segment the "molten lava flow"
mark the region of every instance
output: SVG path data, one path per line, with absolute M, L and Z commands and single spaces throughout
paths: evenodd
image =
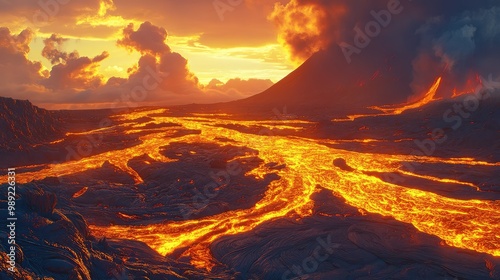
M 418 101 L 411 103 L 403 105 L 399 107 L 392 108 L 388 107 L 387 108 L 381 107 L 371 107 L 374 109 L 380 110 L 386 114 L 391 115 L 397 115 L 402 113 L 405 111 L 421 107 L 435 100 L 435 96 L 438 89 L 441 83 L 442 78 L 440 76 L 434 83 L 427 93 Z
M 210 269 L 216 262 L 211 257 L 209 246 L 215 240 L 223 236 L 247 232 L 264 223 L 283 217 L 311 215 L 313 204 L 311 197 L 319 185 L 344 198 L 347 203 L 364 211 L 392 217 L 400 221 L 413 224 L 418 230 L 440 237 L 449 245 L 500 256 L 500 205 L 499 201 L 465 200 L 449 198 L 431 192 L 409 188 L 386 182 L 370 174 L 400 172 L 405 162 L 433 163 L 438 162 L 454 165 L 500 166 L 500 164 L 476 161 L 467 158 L 443 159 L 431 157 L 404 155 L 386 155 L 371 153 L 361 153 L 332 148 L 324 145 L 325 141 L 295 137 L 260 135 L 244 133 L 225 127 L 234 124 L 250 127 L 268 125 L 264 122 L 250 121 L 237 121 L 207 117 L 170 117 L 160 116 L 157 111 L 141 112 L 141 116 L 132 114 L 119 116 L 122 121 L 136 120 L 144 116 L 154 119 L 155 123 L 181 123 L 184 129 L 200 130 L 201 134 L 193 134 L 172 138 L 177 128 L 167 127 L 141 137 L 142 143 L 132 147 L 100 154 L 77 161 L 51 165 L 40 171 L 19 174 L 18 178 L 41 179 L 48 176 L 71 174 L 84 170 L 98 168 L 107 160 L 129 174 L 139 183 L 143 180 L 127 163 L 130 159 L 145 155 L 158 162 L 174 161 L 162 155 L 159 150 L 171 141 L 190 143 L 208 143 L 226 145 L 216 139 L 224 138 L 232 140 L 230 144 L 257 150 L 263 164 L 244 175 L 262 179 L 265 173 L 275 172 L 281 179 L 270 182 L 262 199 L 251 208 L 230 211 L 196 220 L 175 221 L 139 226 L 90 226 L 94 234 L 113 238 L 123 238 L 143 241 L 161 254 L 169 254 L 176 251 L 190 257 L 193 265 Z M 406 175 L 442 183 L 456 183 L 476 188 L 472 183 L 446 178 L 418 175 L 406 171 Z M 344 159 L 354 170 L 344 170 L 336 167 L 331 163 L 338 158 Z M 265 165 L 272 162 L 287 167 L 270 171 Z M 133 131 L 139 125 L 126 122 L 119 126 Z M 280 121 L 283 127 L 296 126 L 298 121 Z M 432 96 L 439 85 L 439 78 L 427 96 Z
M 79 191 L 74 194 L 73 194 L 72 198 L 77 198 L 83 195 L 88 189 L 88 187 L 85 187 L 83 188 Z
M 430 103 L 435 100 L 435 96 L 438 89 L 441 84 L 442 78 L 438 77 L 427 93 L 419 100 L 414 102 L 395 106 L 391 105 L 385 106 L 375 106 L 369 108 L 381 111 L 384 113 L 376 114 L 368 114 L 352 115 L 348 115 L 347 118 L 333 119 L 332 122 L 338 122 L 353 121 L 359 118 L 368 117 L 382 116 L 391 115 L 398 115 L 408 110 L 418 108 Z
M 464 88 L 460 89 L 454 88 L 452 97 L 457 97 L 462 95 L 476 92 L 477 88 L 482 88 L 483 84 L 483 82 L 479 74 L 476 73 L 469 78 L 468 77 L 466 84 L 462 87 Z
M 345 198 L 349 204 L 367 211 L 393 217 L 401 221 L 411 223 L 419 230 L 438 236 L 451 245 L 500 256 L 500 241 L 493 232 L 500 230 L 500 203 L 493 201 L 451 199 L 429 192 L 407 188 L 385 182 L 373 176 L 367 175 L 368 172 L 396 172 L 402 169 L 402 162 L 414 160 L 434 162 L 438 158 L 359 153 L 334 149 L 318 144 L 315 140 L 295 138 L 260 136 L 212 126 L 206 126 L 201 122 L 183 121 L 184 126 L 193 129 L 201 129 L 204 141 L 209 141 L 216 136 L 229 138 L 243 146 L 258 150 L 259 156 L 266 163 L 272 162 L 285 163 L 287 167 L 277 172 L 281 179 L 270 184 L 264 198 L 252 208 L 227 212 L 195 221 L 170 222 L 142 227 L 115 226 L 107 227 L 92 227 L 94 231 L 112 237 L 140 239 L 162 254 L 169 254 L 178 248 L 210 243 L 221 236 L 249 231 L 264 222 L 296 213 L 307 216 L 312 207 L 310 197 L 315 191 L 316 185 L 320 185 Z M 332 167 L 332 161 L 337 158 L 344 158 L 356 171 L 350 172 Z M 264 169 L 264 163 L 261 168 L 251 171 L 248 175 L 260 176 Z M 458 159 L 450 159 L 447 164 L 463 164 L 466 160 Z M 444 179 L 427 176 L 427 179 L 442 182 L 452 182 Z M 456 183 L 471 184 L 452 180 Z M 206 260 L 207 267 L 211 260 Z

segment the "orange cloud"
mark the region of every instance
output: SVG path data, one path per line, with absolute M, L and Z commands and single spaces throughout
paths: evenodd
M 66 61 L 70 59 L 73 59 L 79 55 L 75 52 L 69 54 L 65 52 L 60 51 L 59 47 L 68 39 L 63 39 L 60 35 L 56 34 L 52 34 L 49 38 L 44 40 L 45 47 L 42 50 L 42 56 L 48 59 L 52 64 L 56 64 L 62 61 Z
M 30 51 L 29 45 L 33 38 L 34 34 L 32 30 L 28 29 L 23 30 L 17 35 L 11 35 L 9 28 L 2 27 L 0 30 L 0 47 L 8 50 L 12 52 L 18 52 L 26 54 Z
M 57 33 L 67 37 L 115 38 L 116 33 L 130 22 L 138 23 L 148 21 L 154 22 L 162 26 L 168 26 L 171 33 L 180 36 L 191 36 L 195 34 L 201 34 L 200 41 L 204 46 L 217 47 L 258 46 L 274 42 L 276 38 L 276 33 L 270 22 L 266 19 L 271 1 L 258 0 L 267 4 L 239 4 L 225 14 L 225 20 L 221 21 L 214 6 L 213 1 L 201 0 L 180 1 L 176 0 L 157 1 L 153 0 L 143 0 L 139 3 L 135 0 L 122 0 L 118 1 L 104 0 L 89 0 L 85 1 L 77 0 L 64 1 L 50 0 L 41 1 L 23 0 L 0 1 L 0 26 L 8 26 L 14 29 L 23 28 L 27 26 L 45 33 Z M 278 0 L 283 3 L 287 0 Z
M 288 4 L 284 5 L 279 3 L 275 5 L 274 11 L 270 14 L 269 18 L 274 22 L 278 29 L 278 39 L 287 49 L 292 60 L 297 63 L 301 63 L 316 52 L 327 47 L 339 37 L 339 32 L 333 28 L 335 22 L 339 22 L 346 12 L 346 7 L 340 3 L 332 1 L 326 5 L 320 1 L 291 0 Z
M 30 29 L 26 29 L 22 31 L 17 35 L 12 34 L 8 28 L 0 27 L 0 71 L 3 75 L 0 75 L 0 85 L 4 87 L 18 86 L 24 84 L 30 84 L 39 82 L 42 78 L 41 72 L 42 70 L 42 65 L 38 62 L 33 62 L 27 59 L 27 55 L 30 50 L 29 44 L 30 44 L 34 35 Z
M 103 77 L 99 75 L 97 69 L 100 62 L 109 56 L 109 52 L 103 52 L 99 55 L 93 58 L 85 57 L 80 57 L 77 51 L 74 51 L 70 53 L 64 52 L 60 50 L 61 45 L 65 42 L 65 39 L 55 33 L 49 38 L 44 40 L 45 46 L 42 51 L 42 55 L 46 58 L 50 60 L 53 65 L 49 78 L 43 82 L 47 88 L 54 89 L 70 89 L 79 90 L 97 88 L 103 84 Z
M 131 50 L 136 50 L 142 54 L 137 67 L 131 70 L 131 75 L 126 83 L 136 86 L 135 80 L 139 80 L 148 75 L 152 75 L 158 77 L 163 77 L 159 83 L 158 88 L 153 90 L 151 95 L 155 96 L 161 90 L 176 94 L 183 94 L 187 92 L 199 92 L 198 83 L 198 79 L 194 74 L 189 71 L 187 60 L 179 54 L 171 51 L 170 47 L 165 42 L 167 35 L 166 30 L 162 27 L 154 25 L 149 22 L 143 22 L 136 31 L 132 23 L 123 29 L 123 37 L 117 41 L 117 44 Z
M 43 57 L 52 63 L 51 69 L 43 70 L 41 63 L 30 61 L 27 56 L 34 33 L 27 29 L 17 35 L 13 34 L 6 28 L 0 28 L 0 57 L 3 62 L 0 67 L 4 74 L 0 79 L 0 95 L 30 100 L 37 104 L 60 108 L 69 104 L 77 105 L 82 108 L 88 105 L 94 108 L 101 106 L 108 107 L 112 105 L 118 107 L 153 105 L 174 105 L 190 103 L 209 103 L 234 100 L 259 92 L 272 85 L 272 81 L 253 79 L 249 80 L 233 79 L 224 84 L 215 83 L 207 87 L 200 85 L 197 77 L 189 69 L 187 60 L 180 54 L 172 51 L 166 43 L 167 33 L 165 29 L 146 21 L 135 30 L 133 25 L 126 26 L 122 31 L 122 37 L 117 40 L 117 45 L 142 54 L 136 65 L 127 70 L 128 76 L 124 78 L 112 77 L 105 82 L 103 77 L 98 71 L 99 64 L 110 55 L 106 50 L 94 57 L 80 56 L 78 51 L 65 51 L 64 47 L 68 40 L 61 35 L 53 34 L 44 40 L 44 47 L 40 50 Z
M 123 38 L 117 41 L 117 45 L 122 46 L 129 49 L 138 51 L 142 53 L 150 53 L 155 54 L 164 53 L 170 51 L 170 49 L 165 43 L 167 36 L 166 30 L 162 27 L 156 26 L 148 21 L 142 23 L 136 32 L 134 29 L 134 24 L 130 23 L 127 27 L 123 29 Z

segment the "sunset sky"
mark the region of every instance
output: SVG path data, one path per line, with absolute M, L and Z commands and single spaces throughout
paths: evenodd
M 196 86 L 204 91 L 205 96 L 200 98 L 166 97 L 166 104 L 178 104 L 190 102 L 224 101 L 243 97 L 260 92 L 281 79 L 293 70 L 298 61 L 291 61 L 285 48 L 278 41 L 276 23 L 271 17 L 277 1 L 243 1 L 229 0 L 214 1 L 200 0 L 180 1 L 172 0 L 160 1 L 144 0 L 139 2 L 124 0 L 70 0 L 22 1 L 4 0 L 0 2 L 0 21 L 3 58 L 8 56 L 13 60 L 3 59 L 2 70 L 11 71 L 12 77 L 3 77 L 0 95 L 31 100 L 35 103 L 54 108 L 77 107 L 100 107 L 108 105 L 116 98 L 101 98 L 109 91 L 104 89 L 114 78 L 129 79 L 136 72 L 141 56 L 155 56 L 159 64 L 162 56 L 178 53 L 178 58 L 187 59 L 186 73 Z M 124 40 L 125 29 L 135 33 L 144 23 L 144 29 L 126 43 L 118 44 L 119 40 Z M 148 49 L 147 44 L 164 44 L 168 50 L 153 53 Z M 213 90 L 223 93 L 208 91 L 207 86 L 214 78 L 221 82 L 211 82 Z M 164 89 L 177 95 L 175 87 Z M 184 68 L 183 63 L 175 59 L 180 65 L 168 66 Z M 70 55 L 77 50 L 78 56 Z M 98 98 L 89 97 L 92 95 L 102 96 Z M 282 0 L 281 5 L 289 1 Z M 171 65 L 175 64 L 171 57 Z M 73 79 L 68 83 L 65 79 Z
M 338 87 L 335 81 L 345 89 L 339 95 L 353 94 L 370 79 L 385 86 L 378 91 L 368 86 L 362 89 L 379 102 L 383 94 L 395 95 L 388 102 L 412 96 L 419 97 L 442 75 L 441 96 L 451 96 L 453 92 L 466 92 L 475 87 L 479 76 L 497 75 L 498 56 L 500 8 L 495 0 L 477 2 L 462 0 L 453 2 L 426 0 L 416 1 L 404 0 L 331 0 L 166 0 L 162 1 L 102 0 L 0 0 L 0 89 L 0 95 L 27 100 L 46 108 L 88 108 L 141 105 L 172 105 L 196 103 L 215 103 L 245 98 L 265 90 L 283 78 L 319 50 L 340 54 L 333 61 L 316 60 L 316 64 L 306 67 L 310 73 L 301 73 L 300 78 L 312 76 L 301 84 L 307 87 L 297 94 L 308 94 L 312 90 L 330 92 Z M 368 44 L 352 51 L 362 29 L 370 23 L 379 29 L 367 39 Z M 352 62 L 343 58 L 347 49 L 338 46 L 350 46 Z M 380 27 L 381 16 L 389 12 L 390 19 Z M 326 74 L 324 83 L 316 83 L 316 77 Z M 285 89 L 287 94 L 299 87 Z

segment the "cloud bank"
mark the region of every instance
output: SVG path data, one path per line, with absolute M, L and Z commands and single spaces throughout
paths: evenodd
M 168 33 L 164 28 L 145 21 L 137 27 L 132 23 L 124 27 L 116 44 L 132 52 L 137 52 L 141 55 L 136 65 L 128 69 L 126 78 L 111 77 L 107 81 L 98 71 L 98 66 L 110 55 L 106 50 L 94 57 L 81 56 L 77 51 L 68 52 L 64 50 L 66 39 L 56 33 L 43 40 L 42 56 L 52 64 L 51 69 L 43 69 L 41 63 L 31 61 L 26 57 L 30 50 L 29 45 L 33 39 L 35 33 L 28 28 L 17 34 L 12 34 L 8 28 L 0 28 L 0 56 L 2 60 L 0 68 L 6 74 L 1 78 L 0 95 L 30 100 L 37 104 L 43 104 L 49 107 L 53 104 L 60 104 L 54 107 L 64 107 L 64 104 L 72 104 L 76 107 L 89 107 L 123 107 L 153 105 L 172 105 L 196 103 L 209 103 L 233 100 L 247 96 L 272 85 L 269 80 L 252 79 L 248 80 L 234 79 L 226 83 L 218 82 L 205 86 L 200 84 L 195 74 L 190 71 L 187 60 L 181 54 L 172 51 L 166 43 Z

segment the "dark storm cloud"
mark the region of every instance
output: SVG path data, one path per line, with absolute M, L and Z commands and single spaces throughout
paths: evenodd
M 500 39 L 499 24 L 499 1 L 442 1 L 422 0 L 418 1 L 402 0 L 361 0 L 357 1 L 339 0 L 292 0 L 286 5 L 277 5 L 272 17 L 279 29 L 280 38 L 295 59 L 302 61 L 316 51 L 322 49 L 342 49 L 351 64 L 344 66 L 345 61 L 337 62 L 340 67 L 359 67 L 361 72 L 369 68 L 373 72 L 383 66 L 398 71 L 398 82 L 410 85 L 416 94 L 429 87 L 438 75 L 444 76 L 445 84 L 449 85 L 448 91 L 451 91 L 451 85 L 463 84 L 472 73 L 483 75 L 499 72 L 494 65 L 498 65 L 500 54 L 497 50 Z M 371 21 L 379 24 L 379 30 L 370 29 L 373 36 L 367 36 L 367 25 Z M 355 44 L 358 40 L 366 45 Z M 387 14 L 391 8 L 396 12 Z M 289 24 L 295 21 L 301 24 Z
M 500 32 L 498 28 L 500 24 L 500 7 L 492 7 L 461 11 L 449 16 L 442 16 L 431 18 L 417 30 L 416 34 L 420 37 L 420 43 L 417 48 L 417 56 L 413 59 L 414 71 L 414 77 L 413 86 L 415 91 L 422 91 L 422 84 L 431 80 L 437 75 L 442 74 L 450 80 L 449 85 L 445 84 L 443 90 L 450 92 L 452 87 L 462 88 L 471 75 L 477 74 L 486 76 L 492 73 L 498 73 L 498 66 L 500 62 L 500 55 L 498 48 L 500 41 Z M 421 60 L 431 60 L 423 64 Z M 430 67 L 420 67 L 430 63 Z M 439 74 L 438 69 L 444 69 Z

